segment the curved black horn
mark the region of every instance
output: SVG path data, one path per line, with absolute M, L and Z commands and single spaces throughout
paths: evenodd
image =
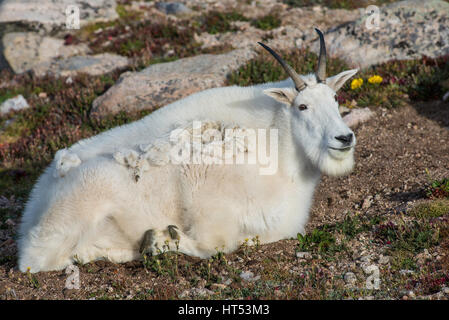
M 306 88 L 306 84 L 300 77 L 293 68 L 289 65 L 275 52 L 269 47 L 264 44 L 260 42 L 257 43 L 259 44 L 271 54 L 272 54 L 275 59 L 279 62 L 289 76 L 293 81 L 295 85 L 297 91 L 300 91 Z
M 326 49 L 325 44 L 324 37 L 322 33 L 319 29 L 315 28 L 315 29 L 319 36 L 320 40 L 320 49 L 319 60 L 316 75 L 317 79 L 319 83 L 326 83 Z

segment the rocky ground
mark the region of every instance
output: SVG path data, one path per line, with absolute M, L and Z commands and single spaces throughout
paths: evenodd
M 14 0 L 0 3 L 1 46 L 0 70 L 0 298 L 5 299 L 263 299 L 449 299 L 449 103 L 442 98 L 449 89 L 448 3 L 444 1 L 351 1 L 325 0 L 318 6 L 307 0 L 267 1 L 184 1 L 168 3 L 97 0 L 86 6 L 84 1 L 76 1 L 82 9 L 81 30 L 66 31 L 59 9 L 46 1 L 34 16 L 24 7 L 14 6 Z M 354 66 L 362 67 L 356 82 L 348 83 L 339 93 L 340 111 L 357 135 L 356 166 L 352 174 L 338 179 L 323 177 L 316 194 L 306 235 L 261 246 L 256 239 L 249 239 L 237 252 L 226 255 L 220 252 L 207 261 L 172 253 L 120 265 L 104 262 L 79 265 L 80 289 L 67 289 L 68 274 L 63 271 L 32 274 L 18 272 L 16 265 L 16 231 L 26 199 L 34 182 L 58 149 L 115 126 L 135 120 L 166 104 L 202 89 L 232 84 L 245 85 L 286 78 L 279 67 L 254 45 L 261 40 L 278 49 L 300 73 L 311 72 L 316 64 L 316 37 L 311 26 L 318 26 L 325 32 L 330 56 L 327 73 L 333 74 Z M 380 28 L 367 30 L 365 8 L 371 4 L 380 5 Z

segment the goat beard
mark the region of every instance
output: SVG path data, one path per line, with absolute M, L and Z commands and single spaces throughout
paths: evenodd
M 349 174 L 353 170 L 354 164 L 354 148 L 352 148 L 344 158 L 338 159 L 330 155 L 329 151 L 325 152 L 316 153 L 312 155 L 308 153 L 308 157 L 315 166 L 319 169 L 321 173 L 331 176 L 341 176 Z
M 332 176 L 341 176 L 349 174 L 353 170 L 354 164 L 354 153 L 352 149 L 349 154 L 345 158 L 341 159 L 336 159 L 331 156 L 327 154 L 322 158 L 319 165 L 320 171 L 327 175 Z

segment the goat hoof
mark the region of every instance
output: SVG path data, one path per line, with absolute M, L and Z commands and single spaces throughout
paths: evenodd
M 140 246 L 140 252 L 142 255 L 147 254 L 152 254 L 153 252 L 152 248 L 154 243 L 154 238 L 155 233 L 153 229 L 149 229 L 144 233 Z
M 178 227 L 174 225 L 170 225 L 166 228 L 168 228 L 168 231 L 170 236 L 172 240 L 179 240 L 180 238 L 180 237 L 177 231 L 175 230 L 179 228 Z

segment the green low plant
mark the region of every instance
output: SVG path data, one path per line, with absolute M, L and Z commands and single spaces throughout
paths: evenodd
M 410 211 L 410 215 L 421 218 L 427 219 L 432 218 L 441 217 L 446 215 L 449 216 L 449 200 L 443 199 L 439 200 L 428 201 L 421 203 L 416 206 Z
M 179 275 L 179 241 L 176 241 L 176 251 L 170 251 L 168 243 L 165 243 L 161 249 L 154 255 L 150 255 L 142 254 L 143 264 L 145 268 L 155 272 L 159 275 L 168 275 L 174 281 Z
M 268 14 L 270 15 L 263 16 L 262 18 L 251 20 L 251 25 L 257 28 L 264 30 L 271 30 L 277 28 L 281 25 L 281 21 L 278 15 L 272 14 Z
M 417 253 L 424 249 L 427 249 L 438 244 L 440 239 L 439 234 L 439 229 L 426 222 L 411 221 L 410 223 L 406 223 L 399 225 L 391 222 L 378 226 L 375 232 L 375 237 L 380 240 L 385 244 L 389 245 L 391 250 L 408 250 L 406 251 Z
M 318 229 L 314 229 L 313 231 L 307 234 L 303 235 L 298 233 L 297 237 L 298 243 L 298 251 L 316 251 L 322 253 L 330 253 L 337 252 L 342 250 L 342 246 L 336 244 L 335 238 L 329 231 L 325 230 Z
M 213 34 L 223 33 L 236 30 L 231 23 L 235 21 L 249 21 L 246 17 L 236 11 L 226 12 L 211 11 L 205 15 L 199 18 L 197 25 L 198 29 L 203 32 L 207 32 Z
M 448 198 L 449 200 L 449 178 L 444 178 L 440 180 L 435 180 L 431 182 L 430 186 L 428 187 L 426 191 L 426 195 L 430 198 Z

